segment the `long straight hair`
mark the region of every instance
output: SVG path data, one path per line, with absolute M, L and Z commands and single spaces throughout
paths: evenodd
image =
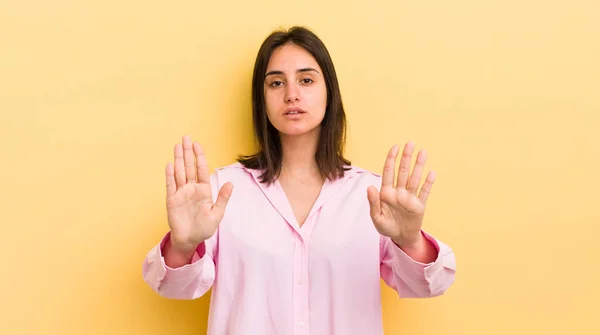
M 346 134 L 346 119 L 337 77 L 331 57 L 324 43 L 311 31 L 304 27 L 295 26 L 287 30 L 278 30 L 271 33 L 263 42 L 258 52 L 255 63 L 252 81 L 252 113 L 254 134 L 258 149 L 255 154 L 245 156 L 240 155 L 237 160 L 247 168 L 261 170 L 260 182 L 270 184 L 280 175 L 282 164 L 282 149 L 278 130 L 272 125 L 267 116 L 264 89 L 264 82 L 268 64 L 273 52 L 278 48 L 286 44 L 291 43 L 301 47 L 308 51 L 316 60 L 323 72 L 327 90 L 327 98 L 326 111 L 322 122 L 315 159 L 321 174 L 324 178 L 335 179 L 342 177 L 352 163 L 343 156 Z

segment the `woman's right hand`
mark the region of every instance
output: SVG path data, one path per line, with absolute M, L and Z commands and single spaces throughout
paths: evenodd
M 219 192 L 216 202 L 213 203 L 211 184 L 207 161 L 202 148 L 199 143 L 193 142 L 189 136 L 184 136 L 181 143 L 177 144 L 174 149 L 174 167 L 170 162 L 166 167 L 167 197 L 166 201 L 169 227 L 171 231 L 170 242 L 172 247 L 181 252 L 189 252 L 196 249 L 198 245 L 212 236 L 215 232 L 224 214 L 225 209 L 233 188 L 233 184 L 229 182 L 223 185 Z

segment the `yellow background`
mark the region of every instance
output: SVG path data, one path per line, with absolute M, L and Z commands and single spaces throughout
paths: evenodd
M 439 174 L 430 199 L 424 228 L 454 248 L 458 261 L 456 283 L 444 297 L 426 300 L 399 300 L 391 290 L 382 286 L 385 331 L 390 334 L 599 334 L 600 277 L 598 238 L 600 223 L 600 4 L 594 0 L 550 1 L 390 1 L 302 1 L 116 1 L 3 1 L 0 7 L 0 76 L 1 228 L 0 325 L 2 334 L 205 334 L 209 296 L 191 302 L 161 299 L 142 281 L 141 264 L 145 255 L 166 231 L 163 166 L 172 159 L 172 146 L 188 133 L 205 146 L 211 168 L 232 163 L 237 154 L 251 152 L 250 81 L 254 58 L 260 43 L 272 29 L 299 24 L 312 28 L 326 43 L 336 64 L 349 121 L 348 155 L 354 164 L 379 172 L 390 145 L 411 140 L 429 152 L 428 167 Z

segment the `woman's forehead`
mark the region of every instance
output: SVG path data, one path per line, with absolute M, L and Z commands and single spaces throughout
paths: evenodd
M 267 68 L 267 72 L 273 71 L 294 72 L 304 69 L 309 69 L 311 68 L 321 72 L 316 59 L 308 51 L 301 47 L 293 44 L 287 44 L 275 50 L 271 56 Z

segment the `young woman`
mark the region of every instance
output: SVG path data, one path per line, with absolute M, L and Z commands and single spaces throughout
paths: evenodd
M 428 173 L 420 188 L 427 154 L 421 150 L 411 171 L 414 143 L 404 145 L 397 178 L 394 168 L 400 148 L 394 145 L 390 150 L 381 175 L 353 166 L 343 155 L 346 120 L 335 70 L 326 47 L 314 33 L 302 27 L 295 27 L 287 31 L 276 31 L 265 39 L 258 53 L 252 81 L 253 123 L 258 149 L 254 155 L 240 157 L 236 163 L 216 169 L 211 175 L 202 147 L 187 136 L 174 148 L 174 163 L 166 166 L 167 204 L 169 231 L 148 254 L 143 264 L 143 276 L 148 285 L 161 296 L 177 299 L 196 299 L 212 289 L 208 333 L 217 335 L 258 334 L 370 335 L 383 333 L 380 299 L 380 282 L 381 278 L 403 298 L 430 297 L 443 294 L 454 281 L 455 257 L 451 248 L 422 230 L 425 207 L 435 176 L 433 172 Z

